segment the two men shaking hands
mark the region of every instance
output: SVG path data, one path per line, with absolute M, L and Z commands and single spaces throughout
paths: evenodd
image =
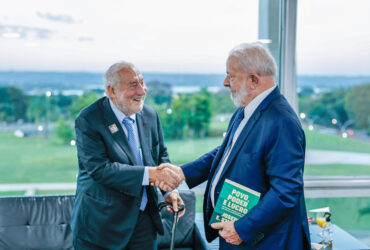
M 105 74 L 105 83 L 108 97 L 104 97 L 82 110 L 75 121 L 79 168 L 76 196 L 71 224 L 74 235 L 74 249 L 156 249 L 156 234 L 163 234 L 163 227 L 157 207 L 157 186 L 161 189 L 166 201 L 172 203 L 175 211 L 183 202 L 179 194 L 173 190 L 185 180 L 190 189 L 208 180 L 204 194 L 203 207 L 204 223 L 206 238 L 210 242 L 219 236 L 220 249 L 310 249 L 310 241 L 303 189 L 303 174 L 305 154 L 305 136 L 298 117 L 287 101 L 280 93 L 276 83 L 277 67 L 274 58 L 265 46 L 259 43 L 244 43 L 231 50 L 226 62 L 226 75 L 223 85 L 229 89 L 231 98 L 237 108 L 232 117 L 222 144 L 196 160 L 185 164 L 180 167 L 170 164 L 169 156 L 164 141 L 160 120 L 155 110 L 144 104 L 147 89 L 142 74 L 133 64 L 124 62 L 112 65 Z M 261 193 L 261 197 L 257 205 L 239 220 L 215 223 L 210 226 L 209 223 L 225 179 L 230 180 Z M 184 210 L 178 215 L 183 216 Z

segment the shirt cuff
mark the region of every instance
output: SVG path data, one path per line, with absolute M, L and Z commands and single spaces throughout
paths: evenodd
M 142 183 L 142 186 L 148 186 L 149 184 L 149 167 L 145 167 L 144 172 Z
M 175 192 L 179 193 L 177 189 L 175 189 L 169 192 L 167 192 L 163 195 L 164 197 L 165 200 L 167 196 L 173 192 Z

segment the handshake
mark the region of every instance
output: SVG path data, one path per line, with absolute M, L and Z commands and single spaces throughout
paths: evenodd
M 150 184 L 158 187 L 162 190 L 167 192 L 171 191 L 180 185 L 185 179 L 184 173 L 180 167 L 168 163 L 164 163 L 156 167 L 149 167 L 149 180 Z

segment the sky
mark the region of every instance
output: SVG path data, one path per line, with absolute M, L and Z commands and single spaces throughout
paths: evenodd
M 297 35 L 297 65 L 298 73 L 302 74 L 353 75 L 370 75 L 370 1 L 366 0 L 298 0 Z
M 150 72 L 225 73 L 225 59 L 230 49 L 242 42 L 250 42 L 258 39 L 258 0 L 157 0 L 138 0 L 134 1 L 124 0 L 72 0 L 13 0 L 4 2 L 0 11 L 0 70 L 71 71 L 80 71 L 103 72 L 112 64 L 120 60 L 132 61 L 141 71 Z M 337 0 L 298 0 L 297 45 L 297 69 L 299 74 L 327 74 L 370 75 L 370 30 L 368 26 L 370 22 L 370 1 L 364 0 L 343 1 Z

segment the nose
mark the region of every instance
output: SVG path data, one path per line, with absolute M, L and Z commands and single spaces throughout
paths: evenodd
M 139 83 L 139 87 L 137 89 L 137 94 L 141 95 L 145 95 L 147 91 L 147 88 L 145 84 L 141 85 Z
M 228 78 L 229 77 L 225 77 L 223 85 L 226 87 L 229 87 L 230 85 Z

